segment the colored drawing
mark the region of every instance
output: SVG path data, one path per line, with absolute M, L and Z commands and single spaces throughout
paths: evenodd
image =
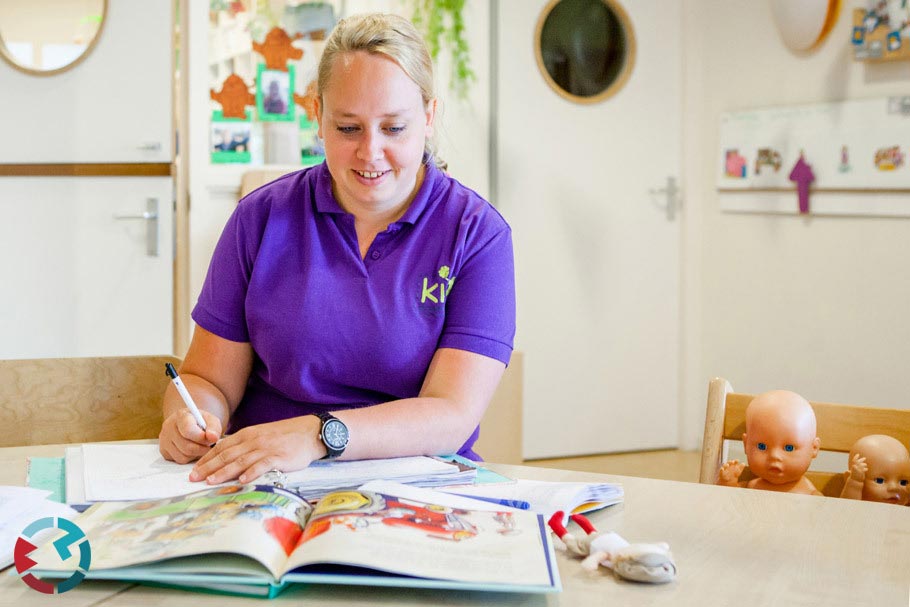
M 745 157 L 739 154 L 737 149 L 730 149 L 725 152 L 725 175 L 729 177 L 742 179 L 746 177 L 747 161 Z
M 760 176 L 762 167 L 771 167 L 776 173 L 781 167 L 782 161 L 780 153 L 778 151 L 771 148 L 760 148 L 757 153 L 755 165 L 755 174 Z
M 885 148 L 881 148 L 876 151 L 874 162 L 877 169 L 881 171 L 892 171 L 903 165 L 904 160 L 904 156 L 898 145 Z

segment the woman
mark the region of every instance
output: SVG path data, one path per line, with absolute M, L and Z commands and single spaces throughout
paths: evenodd
M 433 130 L 436 105 L 432 87 L 432 64 L 424 43 L 408 20 L 390 15 L 364 15 L 341 20 L 329 38 L 318 69 L 318 133 L 325 141 L 326 161 L 322 165 L 288 175 L 252 193 L 239 203 L 219 242 L 193 316 L 197 326 L 180 374 L 202 413 L 208 429 L 200 429 L 172 386 L 166 392 L 160 446 L 163 457 L 183 463 L 198 459 L 190 478 L 215 484 L 236 478 L 245 483 L 273 469 L 291 472 L 326 456 L 353 459 L 459 452 L 471 458 L 479 422 L 509 360 L 514 332 L 514 276 L 510 228 L 490 204 L 437 169 L 428 142 Z

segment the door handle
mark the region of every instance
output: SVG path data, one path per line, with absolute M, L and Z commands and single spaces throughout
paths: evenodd
M 157 198 L 146 198 L 146 211 L 137 215 L 113 215 L 114 220 L 142 220 L 146 221 L 146 252 L 149 257 L 158 257 L 158 251 L 159 216 L 158 207 L 159 202 Z
M 677 184 L 676 178 L 668 175 L 665 188 L 649 189 L 649 192 L 655 205 L 665 211 L 668 221 L 674 221 L 677 208 L 680 204 L 680 195 L 681 191 Z M 665 198 L 665 203 L 662 204 L 654 198 L 662 194 Z

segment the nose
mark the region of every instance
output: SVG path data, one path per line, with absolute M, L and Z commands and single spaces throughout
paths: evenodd
M 363 136 L 358 147 L 358 158 L 365 161 L 372 161 L 383 158 L 382 144 L 380 135 L 369 130 L 364 132 Z

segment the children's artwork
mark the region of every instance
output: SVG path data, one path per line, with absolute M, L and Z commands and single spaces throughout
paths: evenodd
M 251 159 L 250 145 L 252 125 L 251 112 L 247 111 L 245 118 L 241 119 L 225 117 L 222 112 L 215 111 L 212 116 L 211 123 L 211 162 L 216 163 L 249 163 Z
M 217 102 L 222 106 L 222 114 L 224 118 L 229 118 L 246 119 L 247 115 L 246 110 L 246 106 L 255 104 L 256 100 L 254 96 L 249 92 L 249 89 L 245 82 L 237 74 L 231 74 L 223 82 L 221 91 L 216 93 L 214 89 L 210 89 L 210 99 Z
M 303 55 L 303 50 L 292 46 L 293 41 L 302 38 L 302 34 L 296 34 L 292 39 L 282 28 L 274 27 L 268 33 L 262 43 L 252 42 L 253 51 L 260 53 L 264 57 L 267 70 L 288 71 L 288 61 L 301 59 Z
M 900 167 L 904 164 L 904 153 L 901 151 L 900 146 L 895 145 L 878 149 L 875 153 L 874 160 L 874 164 L 877 169 L 881 171 L 892 171 Z
M 746 177 L 747 163 L 746 158 L 739 154 L 738 149 L 728 149 L 725 153 L 725 176 L 734 179 L 742 179 Z
M 869 0 L 867 9 L 859 8 L 853 10 L 853 25 L 851 37 L 854 60 L 878 61 L 910 59 L 910 4 L 905 0 Z
M 798 206 L 800 214 L 807 214 L 809 211 L 809 188 L 815 177 L 811 167 L 805 159 L 801 151 L 799 158 L 789 174 L 789 180 L 795 183 L 797 188 Z
M 264 121 L 292 121 L 295 116 L 295 108 L 293 97 L 295 70 L 294 66 L 288 66 L 286 71 L 270 69 L 264 64 L 259 64 L 257 71 L 256 103 L 259 120 Z
M 308 84 L 304 95 L 300 95 L 294 92 L 293 98 L 296 104 L 303 108 L 305 110 L 307 119 L 312 122 L 316 121 L 317 82 L 315 79 L 314 79 Z
M 780 170 L 782 161 L 780 153 L 776 150 L 771 148 L 760 148 L 757 153 L 755 164 L 755 174 L 760 175 L 763 167 L 767 169 L 768 166 L 775 172 Z

